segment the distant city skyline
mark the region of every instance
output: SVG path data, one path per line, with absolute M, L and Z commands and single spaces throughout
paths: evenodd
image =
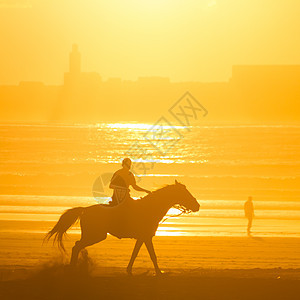
M 130 80 L 149 76 L 168 77 L 173 82 L 195 81 L 200 82 L 225 82 L 230 80 L 232 65 L 287 65 L 300 64 L 300 41 L 299 37 L 300 19 L 300 2 L 291 0 L 285 1 L 250 0 L 240 1 L 231 0 L 215 1 L 204 0 L 194 1 L 190 0 L 182 1 L 171 0 L 152 1 L 148 0 L 142 1 L 132 0 L 129 5 L 127 1 L 119 0 L 79 1 L 56 0 L 48 1 L 32 0 L 4 1 L 0 4 L 0 85 L 17 84 L 21 81 L 41 81 L 48 85 L 60 85 L 63 81 L 62 74 L 68 69 L 67 54 L 72 44 L 77 42 L 83 54 L 82 67 L 83 72 L 92 71 L 99 73 L 103 80 L 114 77 Z
M 104 80 L 99 72 L 82 72 L 81 61 L 82 56 L 78 47 L 75 43 L 69 53 L 69 65 L 64 73 L 62 84 L 54 85 L 45 84 L 41 81 L 23 81 L 15 85 L 0 85 L 0 121 L 32 121 L 63 122 L 98 122 L 99 120 L 115 122 L 135 120 L 141 122 L 151 121 L 154 117 L 160 117 L 161 111 L 168 111 L 174 101 L 188 91 L 200 101 L 205 110 L 210 112 L 204 120 L 210 122 L 230 121 L 241 122 L 299 122 L 300 65 L 237 65 L 232 67 L 232 76 L 229 81 L 207 83 L 194 81 L 190 82 L 171 82 L 168 77 L 154 76 L 148 76 L 140 77 L 135 80 L 122 80 L 122 78 L 111 78 Z
M 92 80 L 95 84 L 97 81 L 102 82 L 114 82 L 118 81 L 131 82 L 153 80 L 157 80 L 165 84 L 180 83 L 208 83 L 210 82 L 192 81 L 183 81 L 179 82 L 173 81 L 168 77 L 158 76 L 140 76 L 133 80 L 126 79 L 119 77 L 112 77 L 104 79 L 103 78 L 100 73 L 86 70 L 82 70 L 82 56 L 84 57 L 81 52 L 78 44 L 73 43 L 71 47 L 71 51 L 69 53 L 68 65 L 66 69 L 63 73 L 64 75 L 61 83 L 55 84 L 49 84 L 51 85 L 58 86 L 72 84 L 73 86 L 77 83 L 80 76 L 88 76 L 87 80 Z M 300 65 L 278 65 L 274 64 L 266 65 L 233 65 L 228 80 L 212 82 L 212 83 L 225 82 L 230 82 L 234 73 L 240 69 L 243 68 L 250 70 L 252 69 L 255 73 L 256 78 L 261 77 L 262 80 L 266 79 L 266 75 L 270 76 L 272 72 L 278 73 L 278 69 L 284 70 L 288 72 L 295 70 L 297 75 L 299 75 Z M 45 85 L 49 85 L 47 83 L 40 80 L 20 80 L 20 82 L 16 84 L 0 84 L 0 86 L 10 86 L 19 85 L 25 83 L 41 83 Z M 295 74 L 284 73 L 287 75 L 291 75 L 295 78 Z M 258 72 L 260 69 L 261 75 Z M 266 70 L 270 70 L 266 73 Z M 246 74 L 247 77 L 250 74 Z M 243 78 L 246 80 L 247 78 Z

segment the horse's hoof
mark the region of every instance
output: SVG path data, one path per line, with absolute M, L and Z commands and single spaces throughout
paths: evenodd
M 76 268 L 74 265 L 68 264 L 66 265 L 65 266 L 65 272 L 68 274 L 73 274 L 75 272 Z
M 130 276 L 134 275 L 132 273 L 132 269 L 127 268 L 127 270 L 126 270 L 128 275 Z
M 164 271 L 158 270 L 156 272 L 156 276 L 160 276 L 164 275 Z

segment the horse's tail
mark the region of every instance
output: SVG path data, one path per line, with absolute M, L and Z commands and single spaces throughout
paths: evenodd
M 49 233 L 45 236 L 44 240 L 48 241 L 53 235 L 55 235 L 53 243 L 57 242 L 58 243 L 58 247 L 65 252 L 65 250 L 62 239 L 66 232 L 80 217 L 84 209 L 83 207 L 77 207 L 68 210 L 62 214 L 59 220 Z

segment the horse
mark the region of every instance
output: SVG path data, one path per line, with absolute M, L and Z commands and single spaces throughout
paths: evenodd
M 75 267 L 78 259 L 78 253 L 86 247 L 90 246 L 106 239 L 108 233 L 118 238 L 130 238 L 137 239 L 127 268 L 127 274 L 132 275 L 132 269 L 134 262 L 143 243 L 145 244 L 155 269 L 156 274 L 160 275 L 161 271 L 158 265 L 152 239 L 155 235 L 159 224 L 170 208 L 176 205 L 183 212 L 195 212 L 199 210 L 200 206 L 196 199 L 187 189 L 185 185 L 175 181 L 175 184 L 167 185 L 154 191 L 142 198 L 135 200 L 129 197 L 124 200 L 119 205 L 110 207 L 100 204 L 84 207 L 77 207 L 70 209 L 63 213 L 53 229 L 49 231 L 45 238 L 48 241 L 54 234 L 54 242 L 57 241 L 59 248 L 64 252 L 63 237 L 69 228 L 79 219 L 81 228 L 81 239 L 76 242 L 72 250 L 70 265 Z

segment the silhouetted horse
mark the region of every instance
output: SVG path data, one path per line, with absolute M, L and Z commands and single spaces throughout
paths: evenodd
M 119 238 L 133 238 L 137 240 L 129 263 L 127 269 L 128 274 L 132 274 L 132 267 L 135 259 L 143 243 L 145 244 L 155 268 L 156 274 L 161 274 L 157 261 L 156 255 L 153 247 L 152 238 L 156 233 L 159 223 L 173 205 L 179 205 L 185 210 L 189 210 L 194 212 L 199 210 L 200 206 L 197 201 L 186 188 L 184 185 L 175 181 L 175 184 L 165 186 L 138 200 L 134 200 L 130 198 L 125 199 L 121 204 L 111 207 L 97 204 L 89 207 L 78 207 L 67 210 L 60 218 L 57 223 L 47 235 L 45 239 L 50 239 L 54 234 L 60 248 L 64 249 L 62 241 L 63 236 L 70 227 L 80 218 L 80 222 L 82 234 L 80 240 L 76 242 L 74 247 L 72 248 L 71 265 L 76 265 L 79 252 L 86 247 L 94 244 L 106 239 L 108 233 Z

